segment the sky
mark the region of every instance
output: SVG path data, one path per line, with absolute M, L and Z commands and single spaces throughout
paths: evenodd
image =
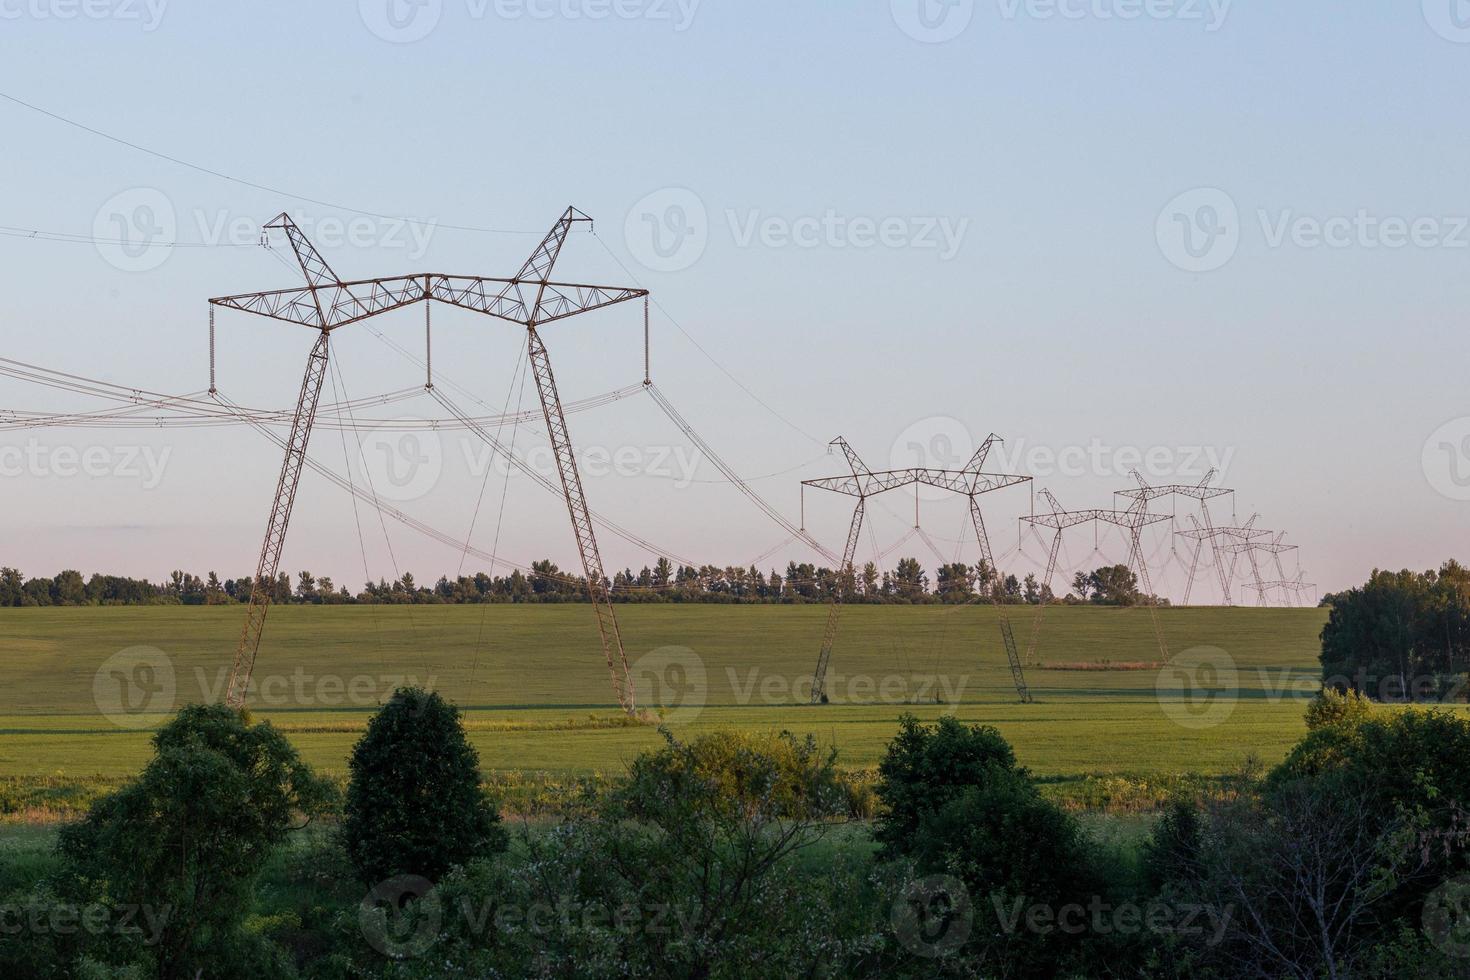
M 557 279 L 651 289 L 651 379 L 711 447 L 791 521 L 801 520 L 800 481 L 845 471 L 826 443 L 843 435 L 871 468 L 960 465 L 988 432 L 1005 438 L 990 467 L 1032 476 L 1069 508 L 1112 507 L 1135 466 L 1154 484 L 1198 483 L 1212 465 L 1227 488 L 1210 517 L 1286 533 L 1285 571 L 1331 591 L 1362 582 L 1373 567 L 1426 569 L 1456 556 L 1470 496 L 1470 399 L 1465 388 L 1470 138 L 1457 111 L 1470 71 L 1470 8 L 1456 0 L 1268 4 L 1201 0 L 900 0 L 851 4 L 710 0 L 366 0 L 326 4 L 144 0 L 0 0 L 0 264 L 6 269 L 0 356 L 126 386 L 182 395 L 208 387 L 207 298 L 296 284 L 284 240 L 260 248 L 261 224 L 287 210 L 344 279 L 420 272 L 510 276 L 568 204 L 597 219 L 568 238 Z M 253 571 L 280 459 L 260 433 L 238 426 L 201 429 L 0 428 L 0 562 L 36 576 L 74 567 L 162 579 L 175 567 L 229 577 Z M 592 507 L 669 554 L 723 565 L 817 557 L 739 493 L 644 391 L 568 417 Z M 506 476 L 471 435 L 442 429 L 403 436 L 384 421 L 446 418 L 444 406 L 424 395 L 361 410 L 356 431 L 318 426 L 311 455 L 449 535 L 516 562 L 578 563 L 563 501 L 523 476 Z M 282 565 L 351 585 L 409 570 L 422 582 L 487 563 L 383 518 L 311 471 L 305 475 Z M 537 408 L 515 326 L 441 308 L 433 311 L 436 390 L 473 415 Z M 564 400 L 575 403 L 643 380 L 643 309 L 633 302 L 543 328 Z M 294 404 L 312 332 L 243 313 L 218 314 L 218 388 L 237 403 L 276 410 Z M 422 386 L 423 314 L 416 309 L 336 331 L 326 402 Z M 1017 572 L 1034 571 L 1046 550 L 1017 520 L 1041 505 L 1024 486 L 983 499 L 996 552 Z M 887 557 L 975 560 L 961 499 L 921 498 L 924 531 Z M 1162 593 L 1181 594 L 1190 543 L 1168 533 L 1198 511 L 1166 500 L 1147 547 Z M 902 491 L 875 501 L 859 562 L 908 535 L 916 501 Z M 0 410 L 91 411 L 108 403 L 0 378 Z M 1063 542 L 1063 573 L 1126 557 L 1120 533 L 1078 529 Z M 805 524 L 830 549 L 841 549 L 852 501 L 808 491 Z M 500 431 L 549 476 L 545 426 L 535 418 Z M 603 534 L 609 569 L 650 563 L 645 547 Z M 1195 599 L 1213 602 L 1218 590 L 1202 572 Z

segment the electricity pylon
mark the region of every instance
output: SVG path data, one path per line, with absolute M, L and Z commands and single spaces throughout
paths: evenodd
M 994 571 L 993 557 L 977 499 L 980 495 L 1029 481 L 1029 477 L 981 472 L 989 451 L 998 438 L 991 434 L 962 471 L 918 468 L 872 472 L 846 441 L 839 437 L 829 444 L 841 448 L 851 471 L 850 475 L 802 481 L 803 495 L 807 487 L 836 492 L 857 498 L 838 574 L 837 586 L 829 600 L 827 617 L 822 643 L 812 681 L 811 704 L 826 703 L 825 680 L 835 640 L 844 589 L 848 581 L 855 581 L 854 562 L 868 498 L 908 486 L 922 484 L 963 494 L 969 498 L 971 515 L 984 562 Z M 1003 639 L 1017 691 L 1024 703 L 1032 700 L 1025 682 L 1010 623 L 1002 608 L 1001 619 Z
M 1286 532 L 1280 532 L 1268 541 L 1250 539 L 1227 545 L 1224 550 L 1232 553 L 1232 572 L 1235 560 L 1242 554 L 1246 555 L 1251 566 L 1252 582 L 1246 586 L 1257 593 L 1257 606 L 1269 606 L 1269 591 L 1275 588 L 1291 590 L 1280 557 L 1284 552 L 1297 550 L 1298 546 L 1282 543 Z M 1275 581 L 1267 581 L 1262 578 L 1258 557 L 1260 553 L 1270 554 L 1278 576 Z M 1264 537 L 1272 532 L 1261 532 Z
M 597 622 L 615 696 L 624 711 L 635 711 L 634 691 L 567 425 L 546 348 L 538 330 L 544 324 L 649 295 L 645 289 L 555 282 L 549 277 L 572 225 L 592 218 L 569 206 L 512 279 L 427 273 L 346 281 L 339 278 L 285 213 L 265 227 L 286 232 L 306 282 L 306 286 L 214 298 L 209 304 L 310 327 L 319 331 L 300 393 L 241 638 L 226 695 L 226 704 L 243 706 L 266 617 L 328 361 L 328 335 L 336 328 L 418 303 L 439 302 L 525 327 L 530 359 Z
M 1121 496 L 1130 497 L 1135 503 L 1131 506 L 1141 506 L 1144 510 L 1153 500 L 1175 496 L 1181 496 L 1199 501 L 1201 517 L 1206 531 L 1214 529 L 1208 506 L 1209 500 L 1233 493 L 1232 489 L 1213 487 L 1208 485 L 1217 473 L 1213 467 L 1197 485 L 1178 485 L 1150 486 L 1136 469 L 1129 473 L 1139 486 L 1116 492 Z M 1211 535 L 1209 537 L 1221 586 L 1224 605 L 1232 605 L 1228 579 L 1217 536 Z M 1189 593 L 1193 583 L 1194 571 L 1192 567 L 1183 602 L 1187 606 Z M 1197 544 L 1195 558 L 1196 563 L 1203 538 Z
M 1260 515 L 1254 515 L 1242 525 L 1234 527 L 1224 526 L 1203 526 L 1190 514 L 1191 528 L 1176 531 L 1178 535 L 1195 541 L 1183 600 L 1183 604 L 1187 605 L 1197 574 L 1200 555 L 1205 541 L 1210 541 L 1215 560 L 1216 567 L 1222 582 L 1226 603 L 1233 606 L 1228 584 L 1234 577 L 1235 553 L 1230 550 L 1234 544 L 1269 535 L 1268 531 L 1255 529 L 1254 524 Z M 1233 554 L 1227 569 L 1224 554 Z M 1228 545 L 1219 544 L 1221 539 L 1231 540 L 1232 544 Z
M 1020 520 L 1034 526 L 1051 528 L 1054 533 L 1041 586 L 1043 597 L 1049 592 L 1064 533 L 1067 529 L 1087 523 L 1108 524 L 1125 529 L 1128 533 L 1130 547 L 1128 565 L 1135 571 L 1142 586 L 1157 642 L 1164 661 L 1169 659 L 1168 649 L 1154 606 L 1151 581 L 1141 547 L 1141 534 L 1144 527 L 1172 519 L 1169 515 L 1150 514 L 1145 510 L 1146 500 L 1139 497 L 1128 510 L 1092 509 L 1065 511 L 1050 490 L 1044 489 L 1039 493 L 1051 508 L 1051 513 L 1034 514 Z M 1040 602 L 1034 615 L 1032 631 L 1026 654 L 1027 663 L 1031 661 L 1037 648 L 1046 602 Z

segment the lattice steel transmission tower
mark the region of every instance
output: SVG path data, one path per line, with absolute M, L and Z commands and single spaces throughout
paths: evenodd
M 1177 531 L 1178 535 L 1196 541 L 1191 559 L 1183 602 L 1187 606 L 1198 571 L 1199 560 L 1204 542 L 1208 540 L 1211 544 L 1215 565 L 1220 576 L 1227 603 L 1233 605 L 1228 584 L 1234 580 L 1234 556 L 1228 566 L 1223 555 L 1234 554 L 1230 549 L 1242 542 L 1269 535 L 1267 531 L 1254 529 L 1254 524 L 1260 515 L 1254 515 L 1241 526 L 1203 526 L 1194 516 L 1190 515 L 1190 528 Z M 1220 544 L 1223 539 L 1230 544 Z
M 1271 589 L 1282 589 L 1284 593 L 1292 589 L 1281 562 L 1281 554 L 1297 550 L 1299 546 L 1284 544 L 1285 532 L 1275 533 L 1268 542 L 1253 538 L 1228 545 L 1224 550 L 1232 553 L 1232 575 L 1237 560 L 1243 553 L 1247 558 L 1251 567 L 1252 580 L 1246 587 L 1256 592 L 1258 606 L 1270 606 L 1269 596 Z M 1258 554 L 1270 554 L 1277 574 L 1277 579 L 1273 581 L 1263 580 L 1258 559 Z M 1273 532 L 1261 532 L 1261 536 L 1270 536 Z M 1287 600 L 1283 594 L 1283 604 Z
M 647 296 L 647 289 L 555 282 L 549 277 L 572 226 L 592 219 L 571 206 L 565 210 L 512 279 L 427 273 L 346 281 L 340 279 L 285 213 L 265 226 L 286 233 L 307 284 L 303 287 L 211 298 L 211 333 L 214 307 L 233 309 L 313 328 L 320 332 L 308 361 L 247 612 L 226 695 L 226 704 L 243 706 L 268 609 L 328 361 L 328 336 L 336 328 L 419 303 L 427 304 L 438 302 L 512 323 L 526 330 L 528 351 L 597 622 L 615 696 L 624 711 L 635 711 L 635 696 L 620 633 L 551 364 L 538 328 L 557 320 Z
M 983 473 L 982 468 L 997 437 L 991 434 L 976 452 L 963 470 L 917 468 L 883 471 L 871 471 L 846 441 L 840 436 L 830 444 L 841 449 L 848 463 L 850 475 L 802 481 L 803 495 L 807 487 L 835 492 L 857 498 L 838 574 L 837 586 L 830 600 L 822 643 L 812 681 L 811 704 L 826 703 L 825 680 L 834 644 L 846 581 L 855 581 L 854 562 L 868 499 L 907 486 L 924 484 L 968 496 L 972 521 L 980 546 L 983 561 L 994 572 L 994 561 L 977 498 L 983 494 L 1029 481 L 1031 477 Z M 1024 703 L 1032 700 L 1026 685 L 1011 625 L 1002 605 L 999 605 L 1003 641 L 1018 694 Z
M 1150 514 L 1145 510 L 1146 500 L 1139 498 L 1126 510 L 1102 509 L 1064 510 L 1050 490 L 1044 489 L 1039 493 L 1051 508 L 1050 513 L 1034 514 L 1020 519 L 1034 527 L 1045 527 L 1054 530 L 1045 573 L 1041 586 L 1043 598 L 1049 593 L 1064 533 L 1067 529 L 1089 523 L 1111 525 L 1126 529 L 1129 541 L 1129 566 L 1136 574 L 1142 586 L 1155 635 L 1163 660 L 1169 660 L 1168 650 L 1156 612 L 1151 580 L 1142 552 L 1141 539 L 1143 527 L 1172 519 L 1169 515 Z M 1026 654 L 1026 662 L 1032 662 L 1038 644 L 1046 602 L 1038 603 L 1033 619 L 1033 627 Z
M 1208 505 L 1209 500 L 1235 493 L 1232 489 L 1208 486 L 1217 473 L 1212 468 L 1197 485 L 1176 485 L 1150 486 L 1136 469 L 1129 473 L 1139 486 L 1116 492 L 1118 496 L 1128 497 L 1134 501 L 1129 510 L 1140 507 L 1145 510 L 1153 500 L 1177 496 L 1197 500 L 1200 508 L 1200 516 L 1207 531 L 1214 529 Z M 1225 606 L 1231 605 L 1229 582 L 1216 535 L 1209 535 Z M 1197 565 L 1199 551 L 1204 539 L 1201 538 L 1197 545 L 1182 605 L 1187 605 L 1194 578 L 1194 569 Z

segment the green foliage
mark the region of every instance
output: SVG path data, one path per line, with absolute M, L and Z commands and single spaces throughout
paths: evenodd
M 1368 718 L 1372 710 L 1372 702 L 1357 691 L 1340 692 L 1331 688 L 1323 688 L 1309 705 L 1306 711 L 1306 721 L 1309 731 L 1331 725 L 1340 724 L 1355 725 Z
M 1328 597 L 1329 618 L 1322 631 L 1320 662 L 1326 686 L 1354 688 L 1377 700 L 1427 700 L 1450 696 L 1465 699 L 1460 683 L 1470 662 L 1470 571 L 1454 561 L 1448 561 L 1437 572 L 1383 571 L 1375 569 L 1366 585 Z
M 932 727 L 922 724 L 914 715 L 905 713 L 900 719 L 900 729 L 879 766 L 879 781 L 876 791 L 885 809 L 876 822 L 875 835 L 889 858 L 910 853 L 916 845 L 915 836 L 924 814 L 938 809 L 969 787 L 980 786 L 993 779 L 1013 773 L 1026 777 L 1026 770 L 1017 768 L 1014 752 L 998 730 L 990 726 L 965 726 L 952 716 L 942 716 Z
M 1145 881 L 1152 891 L 1158 892 L 1171 882 L 1194 880 L 1200 875 L 1203 843 L 1203 821 L 1198 802 L 1191 798 L 1181 796 L 1171 800 L 1155 825 L 1143 848 L 1143 871 Z
M 981 785 L 968 787 L 937 809 L 922 814 L 914 854 L 920 873 L 953 875 L 966 885 L 985 926 L 996 923 L 1000 929 L 977 928 L 966 951 L 1011 976 L 1051 977 L 1084 953 L 1081 937 L 1058 931 L 1043 934 L 1028 928 L 1024 917 L 1031 908 L 1043 907 L 1054 912 L 1072 904 L 1086 907 L 1105 885 L 1095 873 L 1091 849 L 1075 819 L 1041 797 L 1024 773 L 998 770 Z
M 300 818 L 325 811 L 332 803 L 333 790 L 304 765 L 284 737 L 267 723 L 252 725 L 240 714 L 221 705 L 186 707 L 154 736 L 155 756 L 136 781 L 98 801 L 82 822 L 62 829 L 57 846 L 65 868 L 59 900 L 73 907 L 100 907 L 108 924 L 90 935 L 106 939 L 89 944 L 88 955 L 116 967 L 142 960 L 161 978 L 192 976 L 202 968 L 212 976 L 258 976 L 273 969 L 272 955 L 242 930 L 260 868 Z M 134 935 L 124 928 L 124 917 L 141 913 L 150 924 L 146 933 Z
M 351 776 L 344 809 L 342 839 L 360 880 L 369 886 L 404 873 L 436 880 L 455 865 L 505 849 L 506 839 L 498 811 L 482 790 L 478 756 L 465 737 L 459 711 L 437 693 L 415 688 L 400 688 L 370 722 L 349 763 Z

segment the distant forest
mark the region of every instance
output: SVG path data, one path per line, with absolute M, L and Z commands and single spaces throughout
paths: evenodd
M 902 558 L 892 570 L 881 570 L 871 561 L 851 574 L 805 563 L 789 562 L 784 575 L 773 568 L 765 574 L 755 567 L 677 566 L 662 558 L 651 567 L 617 572 L 609 582 L 615 602 L 789 604 L 826 601 L 839 593 L 845 602 L 907 604 L 995 601 L 1010 604 L 1039 604 L 1047 602 L 1087 602 L 1109 605 L 1133 605 L 1145 602 L 1132 572 L 1122 564 L 1075 575 L 1070 593 L 1059 597 L 1039 585 L 1035 576 L 996 575 L 986 564 L 945 563 L 938 567 L 932 580 L 916 558 Z M 283 572 L 273 584 L 272 602 L 288 604 L 446 604 L 586 602 L 585 578 L 562 571 L 548 559 L 506 575 L 442 576 L 431 586 L 420 585 L 408 571 L 393 581 L 367 582 L 356 592 L 306 570 L 293 580 Z M 248 602 L 253 583 L 253 575 L 222 580 L 213 570 L 204 577 L 176 570 L 162 583 L 118 576 L 64 571 L 51 578 L 27 578 L 15 568 L 0 567 L 0 607 L 175 604 L 214 605 Z

